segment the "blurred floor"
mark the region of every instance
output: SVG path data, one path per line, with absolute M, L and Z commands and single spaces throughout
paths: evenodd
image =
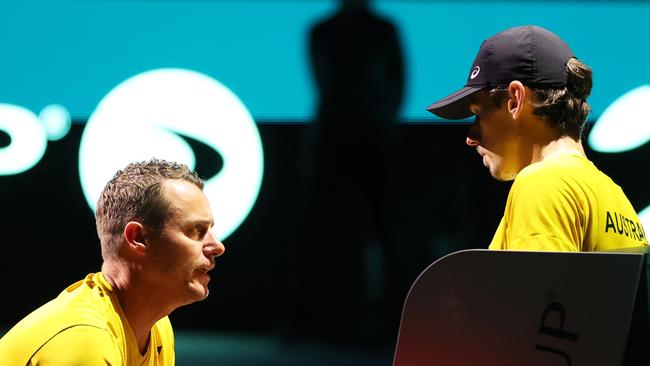
M 287 342 L 275 336 L 259 336 L 207 333 L 178 330 L 176 334 L 176 364 L 181 365 L 255 366 L 259 365 L 266 366 L 319 366 L 323 365 L 352 366 L 373 366 L 392 365 L 393 350 L 373 347 L 356 347 L 336 346 L 315 342 Z
M 211 365 L 228 366 L 329 366 L 388 366 L 392 364 L 393 350 L 373 347 L 362 348 L 356 347 L 333 346 L 316 342 L 287 342 L 275 336 L 260 336 L 189 331 L 185 330 L 176 330 L 175 334 L 176 348 L 176 364 L 180 366 L 207 366 Z M 4 334 L 9 328 L 0 328 L 0 336 Z

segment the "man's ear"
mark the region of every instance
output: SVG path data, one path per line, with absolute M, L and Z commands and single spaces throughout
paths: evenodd
M 142 255 L 146 253 L 147 247 L 145 242 L 145 238 L 147 231 L 145 227 L 141 223 L 133 221 L 129 221 L 126 225 L 124 229 L 124 237 L 126 241 L 127 247 L 130 252 L 137 255 Z
M 507 105 L 508 111 L 511 115 L 513 119 L 518 119 L 521 113 L 524 108 L 524 103 L 526 99 L 527 94 L 527 90 L 525 86 L 519 81 L 515 80 L 510 83 L 508 87 L 508 94 L 509 96 Z

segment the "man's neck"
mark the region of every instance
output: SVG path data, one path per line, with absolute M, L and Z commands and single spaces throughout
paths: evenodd
M 554 156 L 561 155 L 570 154 L 579 156 L 586 157 L 584 149 L 580 140 L 575 140 L 568 136 L 563 136 L 558 139 L 550 141 L 549 143 L 541 147 L 539 151 L 539 162 Z
M 102 269 L 104 276 L 113 289 L 114 292 L 136 340 L 140 354 L 145 354 L 148 346 L 150 336 L 150 332 L 154 324 L 173 310 L 172 306 L 165 306 L 165 301 L 157 297 L 137 280 L 137 276 L 131 271 L 123 266 L 116 264 L 111 265 L 104 262 Z
M 564 134 L 558 127 L 550 127 L 547 121 L 533 115 L 523 126 L 520 136 L 520 143 L 521 153 L 526 165 L 542 161 L 552 156 L 563 154 L 571 154 L 586 157 L 586 155 L 580 139 L 577 140 Z

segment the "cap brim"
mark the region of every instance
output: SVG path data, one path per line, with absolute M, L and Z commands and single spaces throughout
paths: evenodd
M 467 86 L 425 108 L 428 110 L 428 111 L 444 119 L 462 119 L 467 118 L 473 115 L 469 108 L 470 101 L 473 94 L 485 88 L 484 86 Z

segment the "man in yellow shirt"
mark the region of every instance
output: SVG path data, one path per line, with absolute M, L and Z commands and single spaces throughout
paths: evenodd
M 147 162 L 133 163 L 117 173 L 105 187 L 98 202 L 96 213 L 96 221 L 103 259 L 102 272 L 91 274 L 65 289 L 59 296 L 31 313 L 12 328 L 0 341 L 0 365 L 174 365 L 174 338 L 168 314 L 179 307 L 208 297 L 209 272 L 215 265 L 215 258 L 224 253 L 224 245 L 212 234 L 213 216 L 207 199 L 202 191 L 204 181 L 184 165 L 153 159 Z
M 590 68 L 578 60 L 565 42 L 548 30 L 535 26 L 524 26 L 507 29 L 489 38 L 483 42 L 474 61 L 465 87 L 428 107 L 430 112 L 447 119 L 462 119 L 474 115 L 475 119 L 465 143 L 475 148 L 493 177 L 503 181 L 514 180 L 507 201 L 504 215 L 489 248 L 511 250 L 580 251 L 599 251 L 648 245 L 648 239 L 635 211 L 620 187 L 598 169 L 587 159 L 580 139 L 590 109 L 586 100 L 592 89 L 592 73 Z

